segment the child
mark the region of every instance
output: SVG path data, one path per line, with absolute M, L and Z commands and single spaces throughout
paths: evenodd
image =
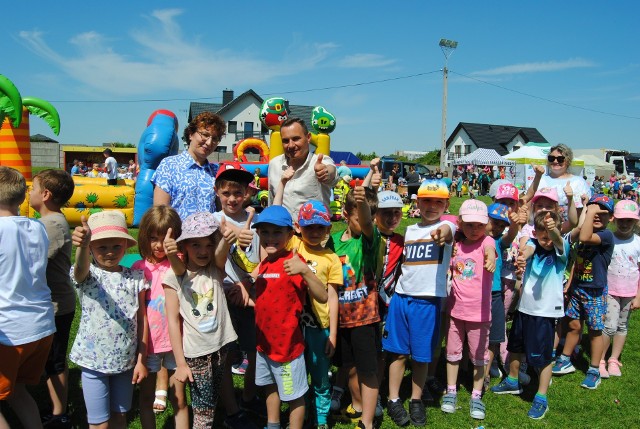
M 293 226 L 291 216 L 285 207 L 274 205 L 265 209 L 259 216 L 253 227 L 257 229 L 261 247 L 267 256 L 260 264 L 255 284 L 256 290 L 255 308 L 257 341 L 256 384 L 265 388 L 268 418 L 267 428 L 271 429 L 280 428 L 280 409 L 281 401 L 288 401 L 290 410 L 289 425 L 290 429 L 302 429 L 305 412 L 304 396 L 308 389 L 307 374 L 304 359 L 304 341 L 300 323 L 300 319 L 307 289 L 314 299 L 321 303 L 327 302 L 328 296 L 325 287 L 299 255 L 296 248 L 291 251 L 286 250 L 286 245 L 293 235 Z
M 614 245 L 612 232 L 606 229 L 614 209 L 613 200 L 603 194 L 594 194 L 587 204 L 585 220 L 579 232 L 579 242 L 573 278 L 569 293 L 569 302 L 566 309 L 566 316 L 569 320 L 569 328 L 562 353 L 557 359 L 552 371 L 554 375 L 573 373 L 575 369 L 570 359 L 570 355 L 579 341 L 579 337 L 583 329 L 582 320 L 586 320 L 589 331 L 591 350 L 591 357 L 590 366 L 583 381 L 580 386 L 589 389 L 596 389 L 601 381 L 599 370 L 599 365 L 603 350 L 602 332 L 607 306 L 606 300 L 607 278 L 607 270 L 611 261 Z
M 220 226 L 210 212 L 197 212 L 187 217 L 182 224 L 182 233 L 176 241 L 185 258 L 185 269 L 180 271 L 168 270 L 163 280 L 170 340 L 176 363 L 175 379 L 181 383 L 190 382 L 193 413 L 193 429 L 212 428 L 227 352 L 224 346 L 236 340 L 237 336 L 233 328 L 222 286 L 222 272 L 228 251 L 228 243 L 221 239 L 218 231 Z
M 29 197 L 29 203 L 41 215 L 40 220 L 45 227 L 49 241 L 47 272 L 47 283 L 51 291 L 51 298 L 54 304 L 56 331 L 45 369 L 47 380 L 47 386 L 52 403 L 51 414 L 43 418 L 43 423 L 59 427 L 70 427 L 71 423 L 67 411 L 68 383 L 67 351 L 71 327 L 75 311 L 75 293 L 69 276 L 72 246 L 69 226 L 61 210 L 74 193 L 74 183 L 72 178 L 66 171 L 49 169 L 40 172 L 33 179 L 32 187 Z
M 46 363 L 55 330 L 54 309 L 51 299 L 51 292 L 47 285 L 46 278 L 47 257 L 49 242 L 44 226 L 39 222 L 19 215 L 19 208 L 25 198 L 27 187 L 25 179 L 17 170 L 4 166 L 0 166 L 0 235 L 2 242 L 0 249 L 0 258 L 3 262 L 3 267 L 0 271 L 0 315 L 0 401 L 6 401 L 17 415 L 23 426 L 27 428 L 42 428 L 38 406 L 27 390 L 25 384 L 38 384 Z M 0 427 L 10 428 L 3 415 L 0 406 Z
M 452 288 L 447 302 L 450 315 L 446 349 L 447 361 L 447 392 L 442 399 L 441 411 L 448 413 L 455 413 L 457 403 L 457 377 L 465 340 L 467 341 L 471 360 L 474 366 L 473 383 L 470 405 L 470 414 L 473 419 L 485 419 L 485 406 L 481 399 L 484 380 L 484 369 L 488 362 L 488 347 L 491 316 L 491 291 L 493 276 L 496 266 L 496 249 L 494 239 L 485 235 L 485 231 L 488 220 L 487 206 L 479 200 L 467 200 L 461 206 L 459 212 L 459 227 L 464 237 L 455 246 L 455 256 L 452 261 Z
M 411 218 L 419 218 L 420 216 L 420 211 L 417 205 L 417 194 L 412 194 L 411 197 L 411 201 L 408 212 L 408 217 Z
M 172 393 L 171 399 L 175 416 L 175 427 L 184 429 L 188 427 L 189 421 L 185 390 L 185 385 L 176 380 L 175 376 L 169 377 L 166 371 L 174 372 L 176 368 L 175 359 L 172 352 L 165 306 L 165 295 L 162 282 L 166 272 L 174 265 L 183 265 L 177 256 L 177 246 L 173 237 L 181 235 L 181 221 L 176 211 L 168 206 L 153 206 L 140 219 L 138 242 L 139 251 L 142 259 L 133 264 L 132 269 L 142 270 L 150 288 L 146 291 L 145 304 L 148 324 L 147 367 L 150 375 L 141 383 L 140 394 L 140 420 L 143 428 L 155 428 L 154 412 L 163 411 L 168 397 L 167 386 Z M 158 375 L 164 367 L 164 375 Z
M 82 314 L 78 331 L 69 358 L 81 368 L 83 392 L 90 429 L 107 426 L 126 427 L 126 412 L 130 409 L 134 384 L 140 383 L 147 375 L 146 365 L 147 339 L 144 335 L 144 327 L 146 322 L 145 299 L 147 285 L 142 271 L 129 269 L 118 264 L 128 249 L 138 243 L 128 234 L 126 221 L 122 212 L 111 210 L 92 214 L 88 221 L 82 216 L 82 225 L 75 228 L 71 239 L 76 248 L 76 261 L 70 272 L 73 284 L 77 288 Z M 92 254 L 94 262 L 89 262 Z
M 523 391 L 518 380 L 520 365 L 524 354 L 529 365 L 539 369 L 539 386 L 528 414 L 530 418 L 538 420 L 543 418 L 548 410 L 547 393 L 551 378 L 556 320 L 563 315 L 563 281 L 568 259 L 569 243 L 561 237 L 559 227 L 561 220 L 557 213 L 549 212 L 539 212 L 534 219 L 534 239 L 528 241 L 527 246 L 520 251 L 519 264 L 521 268 L 527 267 L 523 279 L 521 296 L 508 340 L 508 349 L 511 353 L 509 375 L 490 390 L 497 394 L 519 394 Z
M 438 347 L 441 298 L 446 296 L 447 269 L 450 259 L 455 227 L 451 222 L 439 220 L 449 206 L 449 190 L 442 180 L 424 180 L 418 191 L 418 204 L 421 214 L 421 222 L 406 228 L 404 250 L 404 260 L 394 295 L 391 301 L 382 340 L 383 349 L 391 354 L 391 361 L 389 369 L 389 398 L 387 409 L 389 415 L 396 425 L 402 426 L 411 421 L 414 426 L 424 426 L 426 422 L 426 411 L 421 398 L 427 375 L 428 363 L 432 361 L 434 348 Z M 400 388 L 404 373 L 405 363 L 410 354 L 412 359 L 412 383 L 411 400 L 408 414 L 399 398 Z
M 613 239 L 614 247 L 611 261 L 607 274 L 607 286 L 608 290 L 603 343 L 603 351 L 600 362 L 599 369 L 602 378 L 608 378 L 608 376 L 621 376 L 619 358 L 625 343 L 627 331 L 627 324 L 630 311 L 640 308 L 639 273 L 640 249 L 640 237 L 634 234 L 634 227 L 640 218 L 638 205 L 631 201 L 619 201 L 614 208 L 614 221 L 616 228 Z M 613 346 L 609 360 L 605 363 L 605 356 L 613 338 Z
M 93 163 L 92 170 L 91 170 L 87 173 L 87 177 L 96 178 L 100 177 L 100 171 L 99 164 L 97 163 Z

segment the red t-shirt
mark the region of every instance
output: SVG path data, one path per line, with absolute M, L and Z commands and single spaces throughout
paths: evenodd
M 256 289 L 255 311 L 257 350 L 265 354 L 271 359 L 277 362 L 284 363 L 289 362 L 301 355 L 304 351 L 304 340 L 299 321 L 306 295 L 307 284 L 300 275 L 288 276 L 283 267 L 284 261 L 291 258 L 292 252 L 288 252 L 275 261 L 270 262 L 265 260 L 261 263 L 255 285 Z

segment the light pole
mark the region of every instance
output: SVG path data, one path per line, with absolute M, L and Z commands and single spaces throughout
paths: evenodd
M 443 91 L 442 114 L 442 125 L 440 167 L 441 171 L 444 171 L 446 167 L 447 154 L 446 147 L 446 129 L 447 107 L 447 94 L 448 72 L 447 66 L 449 57 L 457 47 L 458 43 L 459 42 L 446 39 L 441 39 L 439 43 L 445 57 L 445 62 L 443 70 Z

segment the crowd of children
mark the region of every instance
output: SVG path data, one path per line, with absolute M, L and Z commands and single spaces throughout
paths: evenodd
M 457 217 L 448 214 L 451 191 L 460 187 L 437 179 L 425 179 L 412 199 L 410 211 L 420 220 L 397 234 L 407 203 L 394 191 L 380 190 L 379 160 L 373 160 L 366 178 L 352 188 L 348 176 L 339 200 L 346 229 L 331 235 L 333 211 L 316 199 L 303 203 L 295 220 L 281 204 L 294 170 L 284 171 L 272 204 L 254 218 L 249 189 L 260 177 L 235 163 L 221 164 L 214 184 L 222 211 L 193 213 L 181 222 L 176 210 L 163 206 L 152 207 L 141 219 L 137 241 L 129 234 L 124 216 L 116 211 L 97 212 L 82 221 L 72 234 L 60 209 L 73 194 L 73 181 L 67 172 L 46 169 L 35 176 L 28 200 L 41 217 L 40 222 L 17 215 L 26 193 L 26 182 L 16 170 L 0 166 L 0 258 L 16 269 L 0 273 L 0 283 L 5 285 L 0 304 L 0 348 L 0 400 L 6 400 L 26 427 L 71 427 L 67 409 L 68 387 L 67 349 L 77 296 L 82 314 L 69 357 L 80 369 L 88 423 L 91 428 L 124 428 L 136 385 L 140 386 L 139 411 L 142 428 L 155 428 L 155 412 L 162 412 L 170 399 L 176 428 L 191 427 L 186 390 L 189 385 L 193 428 L 213 428 L 217 405 L 223 404 L 226 428 L 255 428 L 255 418 L 266 418 L 266 428 L 281 428 L 281 402 L 289 403 L 288 428 L 328 428 L 332 417 L 368 429 L 385 413 L 397 425 L 426 426 L 426 402 L 440 395 L 442 413 L 458 413 L 458 375 L 468 362 L 473 368 L 469 415 L 482 421 L 492 394 L 521 394 L 531 378 L 526 369 L 535 369 L 539 385 L 527 416 L 541 420 L 549 410 L 548 392 L 552 377 L 576 371 L 570 359 L 586 321 L 592 356 L 581 387 L 595 390 L 604 378 L 622 375 L 620 358 L 625 341 L 630 311 L 640 307 L 639 283 L 640 239 L 633 231 L 640 219 L 638 205 L 632 200 L 614 201 L 604 194 L 593 194 L 578 217 L 569 186 L 564 190 L 570 204 L 566 218 L 560 213 L 556 189 L 536 189 L 522 197 L 511 183 L 499 184 L 490 206 L 477 199 L 464 200 Z M 44 368 L 52 408 L 42 416 L 24 385 L 37 383 Z M 247 360 L 242 394 L 236 398 L 231 364 L 245 354 Z M 412 367 L 409 408 L 405 409 L 400 387 L 408 364 Z M 130 268 L 120 265 L 127 249 L 137 244 L 141 259 Z M 444 340 L 445 362 L 444 386 L 435 374 Z M 504 379 L 490 388 L 494 364 L 505 369 Z M 330 366 L 339 367 L 331 388 Z M 10 427 L 0 413 L 0 429 Z M 76 248 L 75 263 L 71 266 L 72 243 Z M 613 217 L 615 233 L 606 228 Z M 507 316 L 514 318 L 507 334 Z

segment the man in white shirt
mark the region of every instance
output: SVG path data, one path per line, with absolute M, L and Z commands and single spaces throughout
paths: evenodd
M 103 151 L 103 155 L 105 158 L 105 166 L 107 177 L 107 185 L 117 185 L 118 169 L 117 162 L 115 158 L 114 159 L 112 149 L 108 148 Z

